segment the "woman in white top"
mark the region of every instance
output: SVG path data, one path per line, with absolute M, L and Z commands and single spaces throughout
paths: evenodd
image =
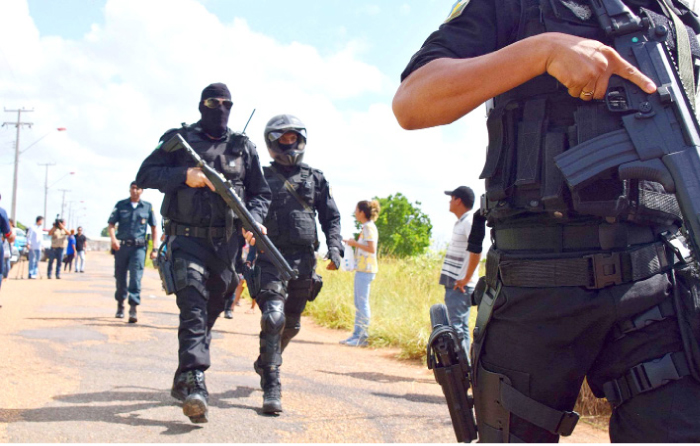
M 353 334 L 346 340 L 341 341 L 341 344 L 359 347 L 368 345 L 368 330 L 370 318 L 370 307 L 369 302 L 370 286 L 378 271 L 377 255 L 378 231 L 374 222 L 378 217 L 380 208 L 378 200 L 371 201 L 360 201 L 357 205 L 355 211 L 355 217 L 362 225 L 362 229 L 357 241 L 351 239 L 343 240 L 347 245 L 355 248 L 355 265 L 354 298 L 356 310 L 355 322 Z

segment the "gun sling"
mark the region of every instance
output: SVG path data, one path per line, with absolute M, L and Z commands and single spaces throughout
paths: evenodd
M 646 279 L 656 274 L 670 270 L 665 244 L 662 241 L 636 249 L 624 251 L 598 253 L 569 258 L 555 258 L 536 260 L 504 260 L 500 254 L 492 249 L 489 253 L 489 257 L 500 256 L 497 262 L 498 272 L 503 285 L 519 287 L 553 287 L 580 286 L 592 289 L 599 289 L 614 285 Z
M 300 196 L 293 185 L 276 169 L 274 165 L 271 165 L 270 168 L 275 174 L 283 183 L 285 188 L 297 201 L 302 207 L 305 211 L 310 212 L 314 212 L 313 208 Z M 302 181 L 306 181 L 309 173 L 308 169 L 302 168 Z

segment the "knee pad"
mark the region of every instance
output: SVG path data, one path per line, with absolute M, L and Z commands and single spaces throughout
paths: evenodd
M 261 305 L 262 314 L 261 321 L 261 330 L 267 334 L 277 334 L 281 333 L 285 325 L 284 302 L 280 300 L 270 300 Z

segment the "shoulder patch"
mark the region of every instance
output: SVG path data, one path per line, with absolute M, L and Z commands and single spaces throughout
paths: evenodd
M 457 0 L 452 7 L 450 12 L 444 23 L 447 23 L 456 18 L 460 16 L 468 4 L 469 4 L 470 0 Z

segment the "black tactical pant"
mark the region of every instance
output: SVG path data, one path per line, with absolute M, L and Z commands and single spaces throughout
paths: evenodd
M 310 283 L 311 276 L 315 276 L 316 260 L 313 248 L 309 247 L 299 250 L 281 250 L 282 254 L 293 269 L 297 269 L 299 273 L 299 278 L 286 283 L 280 278 L 280 274 L 265 254 L 259 254 L 257 264 L 261 269 L 261 291 L 256 299 L 262 313 L 260 339 L 260 365 L 281 365 L 281 354 L 293 337 L 299 333 L 301 326 L 300 319 L 308 301 L 311 290 Z
M 683 349 L 676 318 L 670 317 L 620 337 L 615 325 L 670 299 L 672 291 L 668 275 L 661 273 L 641 281 L 595 290 L 578 287 L 543 288 L 503 287 L 495 302 L 492 318 L 486 327 L 483 347 L 478 361 L 474 392 L 481 441 L 494 442 L 509 422 L 510 434 L 525 442 L 557 442 L 559 437 L 511 413 L 500 420 L 495 416 L 501 409 L 492 403 L 497 397 L 485 390 L 483 370 L 505 375 L 516 390 L 545 405 L 561 411 L 572 411 L 585 376 L 596 396 L 603 397 L 603 384 L 618 377 L 636 365 Z M 627 400 L 614 410 L 610 424 L 610 434 L 612 442 L 698 442 L 700 438 L 700 383 L 687 376 Z
M 178 372 L 193 370 L 207 370 L 211 365 L 209 350 L 211 339 L 211 331 L 217 318 L 224 309 L 225 296 L 235 290 L 238 280 L 233 267 L 238 248 L 238 237 L 232 237 L 228 243 L 223 239 L 214 239 L 214 245 L 208 239 L 180 236 L 170 236 L 167 242 L 173 259 L 177 286 L 176 299 L 180 312 L 180 319 L 178 331 L 179 346 L 178 353 L 179 361 Z M 184 280 L 177 281 L 178 274 Z

